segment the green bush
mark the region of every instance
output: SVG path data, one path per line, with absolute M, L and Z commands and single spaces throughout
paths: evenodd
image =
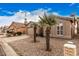
M 20 32 L 15 33 L 18 35 L 19 35 L 23 34 Z

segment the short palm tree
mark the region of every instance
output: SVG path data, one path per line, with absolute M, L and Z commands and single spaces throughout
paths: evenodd
M 40 23 L 39 28 L 39 36 L 44 37 L 44 31 L 43 26 L 43 22 L 39 21 L 39 25 Z
M 38 42 L 36 40 L 37 33 L 36 35 L 37 25 L 34 21 L 33 24 L 34 35 L 33 39 L 34 37 L 34 43 Z
M 40 21 L 44 24 L 42 25 L 46 26 L 46 31 L 45 29 L 46 37 L 46 51 L 50 51 L 51 50 L 50 47 L 50 38 L 51 26 L 52 26 L 56 24 L 55 17 L 55 16 L 50 17 L 52 16 L 50 15 L 46 15 L 45 12 L 43 17 L 38 16 L 40 17 L 38 18 L 42 19 Z

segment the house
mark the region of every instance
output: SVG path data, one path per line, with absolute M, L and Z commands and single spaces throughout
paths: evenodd
M 34 34 L 33 30 L 34 32 L 33 27 L 33 22 L 31 21 L 29 22 L 27 28 L 28 26 L 28 35 L 32 36 Z
M 78 24 L 78 23 L 77 19 L 74 19 L 74 17 L 66 17 L 60 16 L 56 16 L 56 20 L 55 18 L 56 22 L 56 24 L 51 27 L 51 32 L 50 36 L 52 37 L 61 38 L 66 38 L 70 39 L 74 37 L 74 36 L 78 34 L 77 30 Z M 46 27 L 44 27 L 44 37 L 45 35 L 45 31 Z M 38 28 L 39 28 L 39 27 L 38 26 Z M 38 30 L 37 29 L 37 31 L 38 31 Z
M 15 33 L 19 32 L 23 34 L 27 34 L 28 32 L 27 25 L 26 25 L 23 23 L 16 22 L 12 22 L 10 26 L 8 27 L 8 31 L 14 31 Z
M 76 34 L 77 36 L 77 27 L 78 23 L 77 20 L 72 17 L 61 17 L 57 16 L 56 23 L 57 21 L 57 24 L 53 26 L 52 27 L 51 32 L 51 36 L 54 37 L 66 38 L 70 39 L 74 37 Z

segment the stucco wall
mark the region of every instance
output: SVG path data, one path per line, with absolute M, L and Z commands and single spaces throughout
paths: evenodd
M 26 27 L 27 28 L 23 27 L 16 27 L 15 23 L 14 25 L 13 23 L 9 28 L 9 29 L 13 29 L 15 32 L 19 32 L 26 33 L 27 35 L 28 31 L 28 28 Z
M 56 25 L 52 26 L 51 29 L 51 35 L 50 33 L 51 37 L 55 37 L 66 38 L 70 39 L 71 37 L 71 25 L 70 21 L 64 20 L 62 20 L 63 26 L 63 35 L 58 35 L 57 32 L 57 23 L 58 25 L 61 20 L 59 19 L 57 19 L 57 21 Z M 28 34 L 31 35 L 33 35 L 34 31 L 33 33 L 33 28 L 29 28 L 28 30 Z M 44 35 L 45 37 L 45 32 L 46 28 L 44 25 Z M 38 34 L 38 30 L 37 28 L 37 32 Z
M 55 37 L 66 38 L 71 38 L 71 23 L 68 21 L 64 20 L 64 22 L 62 19 L 63 27 L 63 35 L 58 35 L 57 32 L 57 25 L 59 22 L 58 20 L 56 25 L 52 26 L 51 31 L 51 37 Z
M 29 28 L 28 29 L 28 35 L 33 35 L 34 31 L 33 32 L 33 27 Z

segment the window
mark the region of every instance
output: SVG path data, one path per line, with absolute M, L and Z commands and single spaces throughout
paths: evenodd
M 60 26 L 61 28 L 60 27 L 61 35 L 63 35 L 63 26 Z
M 59 26 L 57 26 L 57 34 L 59 34 Z
M 57 34 L 59 35 L 63 35 L 63 25 L 61 24 L 60 23 L 57 27 Z

